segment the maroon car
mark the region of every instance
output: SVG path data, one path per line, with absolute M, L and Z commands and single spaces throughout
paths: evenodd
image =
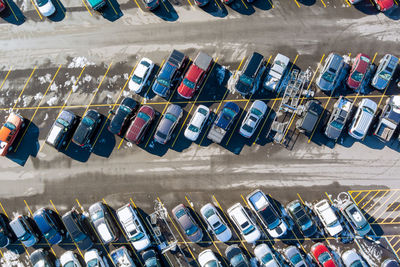
M 369 57 L 366 55 L 361 53 L 356 56 L 356 57 L 351 69 L 349 77 L 347 81 L 347 85 L 353 90 L 357 90 L 361 84 L 369 68 L 371 61 Z
M 125 139 L 132 143 L 134 143 L 139 144 L 146 131 L 148 127 L 151 123 L 154 118 L 155 114 L 155 112 L 153 108 L 149 106 L 145 105 L 139 109 L 139 110 L 136 116 L 130 125 L 125 137 Z

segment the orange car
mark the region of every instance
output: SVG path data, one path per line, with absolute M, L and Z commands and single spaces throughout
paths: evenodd
M 11 150 L 13 142 L 19 131 L 23 125 L 24 119 L 19 115 L 15 113 L 11 113 L 7 119 L 6 122 L 0 130 L 0 154 L 1 156 L 5 156 L 9 150 Z

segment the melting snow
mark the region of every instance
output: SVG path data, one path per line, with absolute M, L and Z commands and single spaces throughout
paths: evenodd
M 17 254 L 9 250 L 4 252 L 3 251 L 3 256 L 0 261 L 1 265 L 0 263 L 1 266 L 14 267 L 12 266 L 20 267 L 24 267 L 25 265 L 19 260 L 20 256 Z
M 43 94 L 39 92 L 40 93 L 38 93 L 34 96 L 34 100 L 39 100 L 43 98 Z
M 89 62 L 87 58 L 83 57 L 76 57 L 74 58 L 73 58 L 71 63 L 68 66 L 68 68 L 83 68 L 85 66 L 95 65 L 95 63 L 91 62 Z
M 50 87 L 50 91 L 57 92 L 58 91 L 58 87 L 54 81 Z
M 46 103 L 50 106 L 54 105 L 56 103 L 57 99 L 57 98 L 58 97 L 54 96 L 50 98 Z
M 83 81 L 88 82 L 90 82 L 91 81 L 93 77 L 87 74 L 86 74 L 84 78 L 83 77 Z
M 44 120 L 43 118 L 44 121 L 48 119 L 49 115 L 48 117 L 48 113 L 46 113 L 45 116 Z
M 51 81 L 51 74 L 45 74 L 47 75 L 38 77 L 38 79 L 41 85 L 42 84 L 43 84 L 47 82 L 50 83 Z

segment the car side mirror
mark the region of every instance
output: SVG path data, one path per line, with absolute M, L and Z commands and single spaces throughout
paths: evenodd
M 112 110 L 111 109 L 108 113 L 112 115 L 115 115 L 115 112 Z

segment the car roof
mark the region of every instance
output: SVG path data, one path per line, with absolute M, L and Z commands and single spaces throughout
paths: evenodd
M 259 66 L 263 61 L 264 57 L 260 54 L 256 52 L 254 52 L 248 59 L 246 63 L 245 70 L 244 68 L 243 74 L 247 75 L 248 76 L 253 76 L 253 75 L 257 70 L 259 67 Z

